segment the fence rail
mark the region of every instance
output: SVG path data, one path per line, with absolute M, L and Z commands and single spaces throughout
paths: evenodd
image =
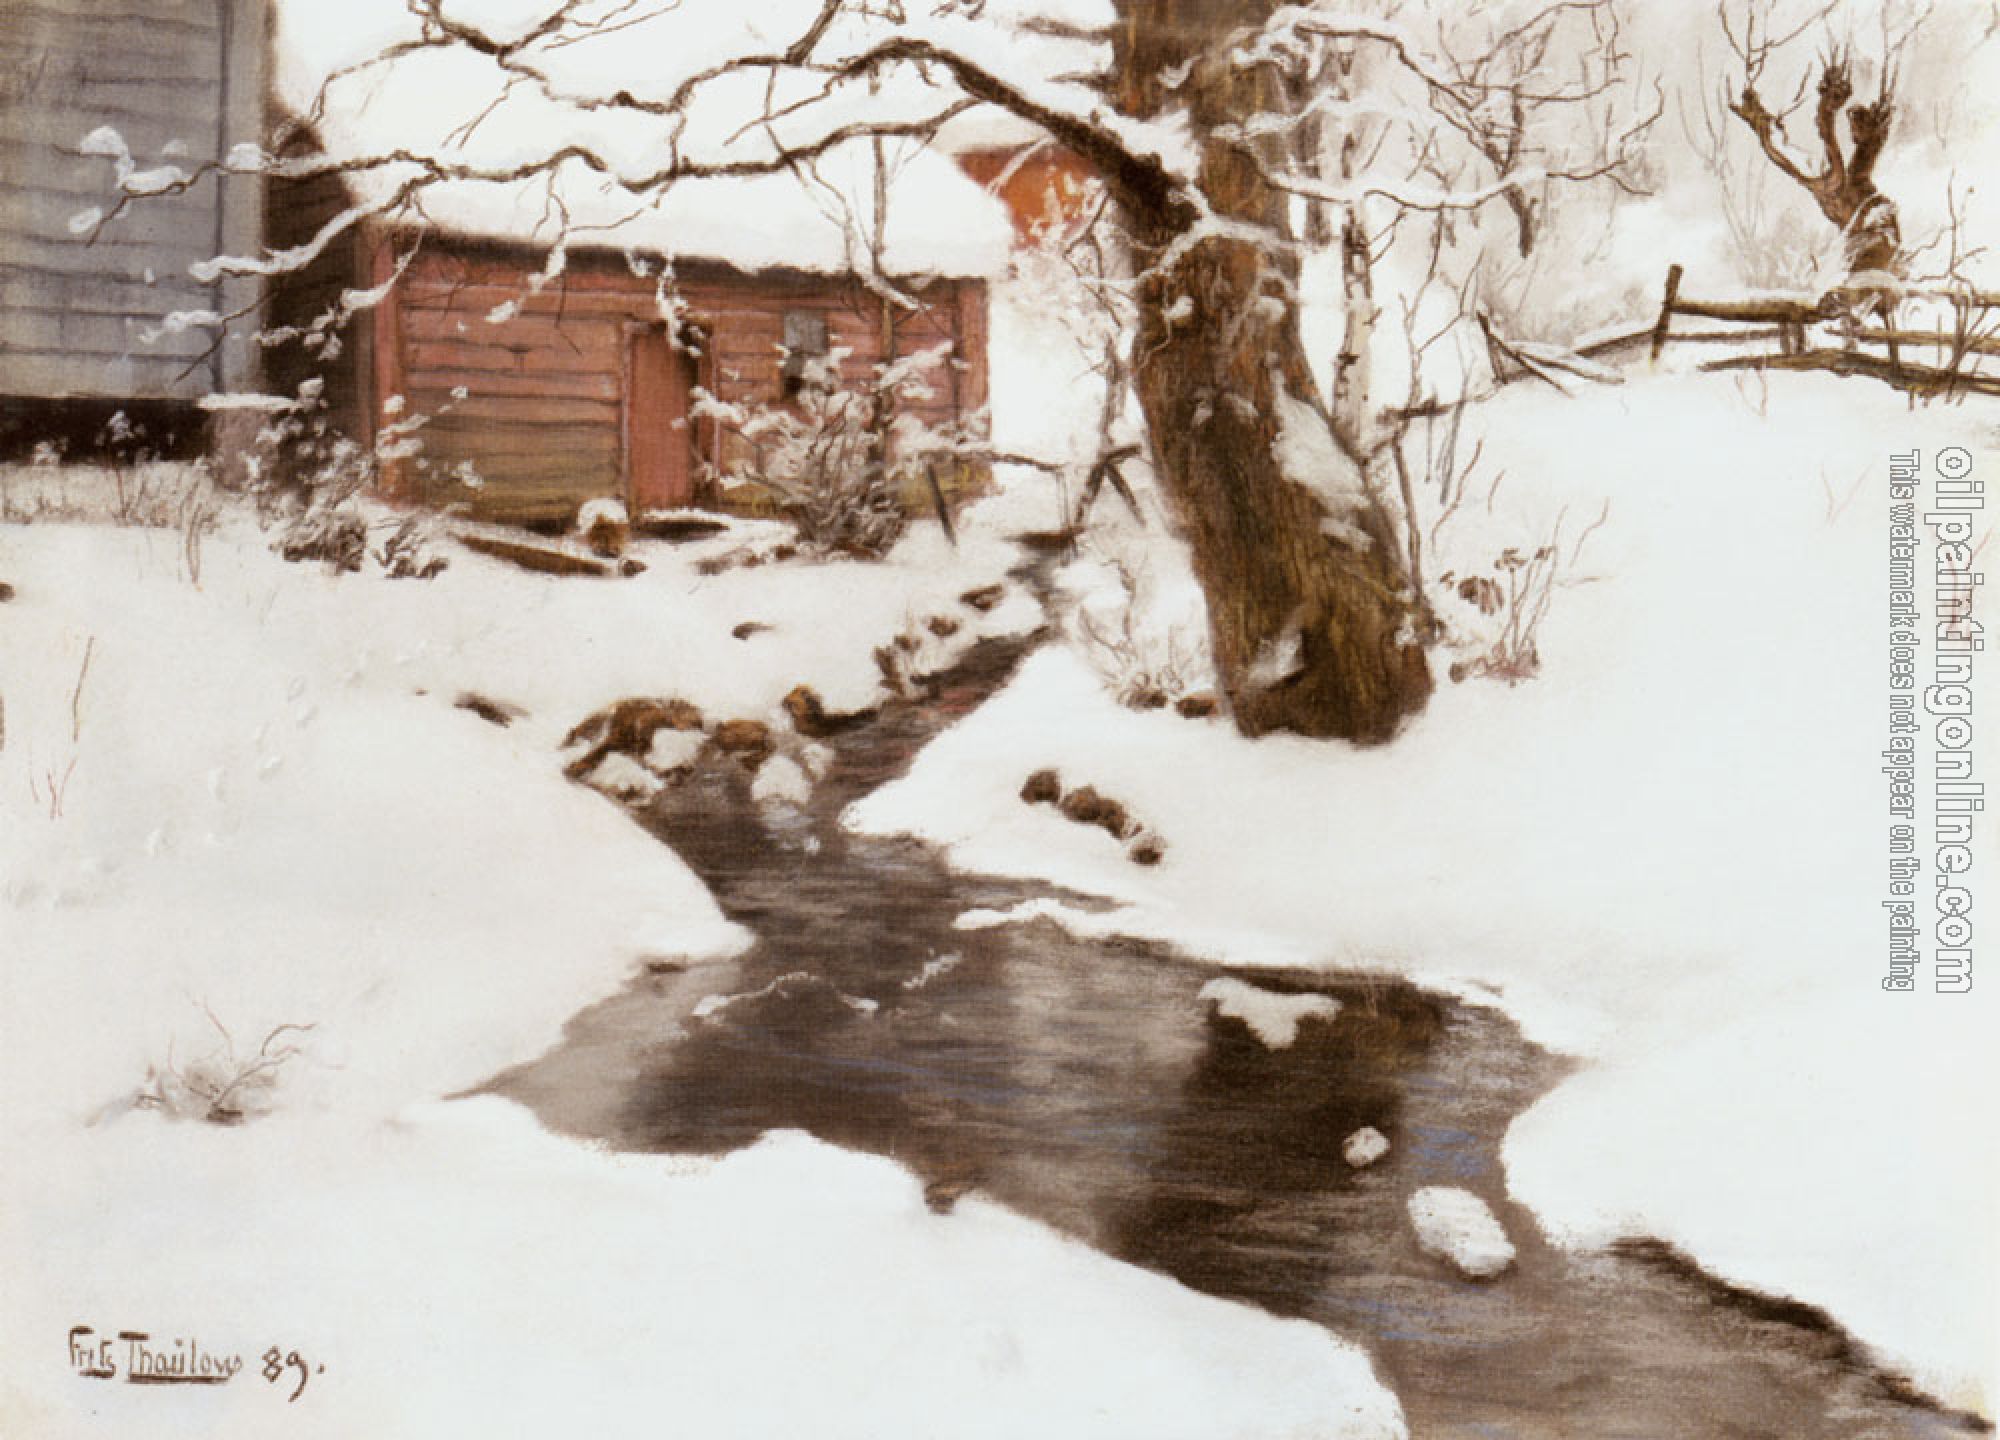
M 2000 396 L 2000 377 L 1979 373 L 1977 357 L 2000 356 L 2000 293 L 1964 288 L 1908 288 L 1897 291 L 1895 300 L 1929 300 L 1950 307 L 1952 330 L 1931 330 L 1896 324 L 1884 290 L 1861 286 L 1838 287 L 1812 301 L 1795 296 L 1755 296 L 1733 300 L 1691 299 L 1679 293 L 1685 270 L 1676 263 L 1667 272 L 1661 309 L 1649 337 L 1650 358 L 1657 362 L 1669 341 L 1724 343 L 1776 338 L 1778 353 L 1726 357 L 1701 364 L 1704 371 L 1811 370 L 1872 378 L 1924 396 L 1965 392 Z M 1754 328 L 1674 332 L 1676 316 Z M 1633 344 L 1641 337 L 1638 331 L 1591 349 L 1616 348 Z M 1934 350 L 1931 360 L 1911 360 L 1905 350 Z M 1814 343 L 1816 328 L 1838 344 Z
M 1953 330 L 1928 330 L 1895 322 L 1882 290 L 1859 286 L 1838 287 L 1813 300 L 1794 295 L 1768 295 L 1731 299 L 1697 299 L 1680 294 L 1684 268 L 1674 263 L 1667 272 L 1661 309 L 1652 324 L 1573 346 L 1567 360 L 1534 354 L 1534 347 L 1501 338 L 1483 311 L 1477 317 L 1497 386 L 1533 378 L 1560 386 L 1565 377 L 1605 378 L 1572 361 L 1596 361 L 1644 348 L 1656 363 L 1667 344 L 1741 345 L 1776 340 L 1777 352 L 1727 356 L 1701 364 L 1701 371 L 1818 371 L 1874 379 L 1920 395 L 1935 397 L 1964 393 L 2000 396 L 2000 375 L 1980 371 L 1980 357 L 2000 357 L 2000 292 L 1963 288 L 1901 287 L 1897 299 L 1936 301 L 1950 309 Z M 1452 401 L 1432 397 L 1388 412 L 1402 422 L 1446 415 L 1475 398 L 1469 392 Z M 1673 329 L 1675 317 L 1713 321 L 1726 328 Z M 1936 349 L 1936 363 L 1910 358 L 1906 352 Z

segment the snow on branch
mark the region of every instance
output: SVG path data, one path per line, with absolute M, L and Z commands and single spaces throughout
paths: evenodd
M 871 135 L 923 136 L 975 104 L 993 105 L 1033 124 L 1092 163 L 1128 207 L 1155 215 L 1169 210 L 1184 183 L 1163 158 L 1177 150 L 1174 131 L 1114 113 L 1076 77 L 1039 72 L 1009 55 L 1012 28 L 993 20 L 953 16 L 946 7 L 925 20 L 912 20 L 898 7 L 877 8 L 826 0 L 788 44 L 763 48 L 750 44 L 685 73 L 660 75 L 656 91 L 593 67 L 564 63 L 564 51 L 639 23 L 629 6 L 568 0 L 521 32 L 505 37 L 448 13 L 443 0 L 405 0 L 418 33 L 326 75 L 305 112 L 305 124 L 317 127 L 333 109 L 329 95 L 348 81 L 424 55 L 476 56 L 497 69 L 492 103 L 450 137 L 463 142 L 515 86 L 523 86 L 557 115 L 657 121 L 660 130 L 649 147 L 669 160 L 636 176 L 611 163 L 601 145 L 577 142 L 537 162 L 542 169 L 567 158 L 599 170 L 629 190 L 645 190 L 688 178 L 725 178 L 786 170 L 853 139 Z M 523 175 L 398 146 L 393 152 L 349 158 L 332 167 L 352 173 L 399 162 L 428 161 L 431 179 L 518 179 Z M 735 122 L 719 154 L 695 154 L 695 121 L 748 80 L 763 94 L 746 119 Z M 932 97 L 915 117 L 898 114 L 913 95 Z M 790 140 L 781 136 L 779 121 L 801 122 Z M 739 148 L 753 138 L 766 148 L 746 157 Z M 883 81 L 892 75 L 905 83 L 891 98 Z M 869 113 L 851 119 L 857 96 Z
M 197 262 L 189 267 L 194 278 L 204 283 L 211 283 L 224 276 L 250 276 L 269 277 L 301 270 L 312 263 L 337 239 L 373 216 L 394 210 L 406 202 L 419 186 L 417 181 L 409 179 L 376 201 L 353 205 L 326 221 L 316 233 L 302 245 L 257 256 L 237 256 L 221 255 Z
M 1046 93 L 1039 94 L 956 51 L 919 36 L 894 35 L 840 63 L 841 74 L 865 74 L 896 64 L 941 68 L 967 96 L 995 106 L 1036 125 L 1092 165 L 1122 204 L 1139 215 L 1187 214 L 1187 187 L 1160 156 L 1141 148 L 1146 139 L 1160 140 L 1159 132 L 1113 114 L 1100 104 L 1088 113 L 1078 113 Z
M 1266 62 L 1289 66 L 1331 42 L 1371 41 L 1380 45 L 1437 97 L 1459 107 L 1471 103 L 1451 74 L 1430 55 L 1407 27 L 1387 20 L 1355 13 L 1323 10 L 1316 7 L 1294 5 L 1281 8 L 1237 54 L 1237 62 L 1246 68 Z
M 1521 255 L 1532 249 L 1544 190 L 1551 182 L 1607 181 L 1632 193 L 1639 142 L 1664 113 L 1664 93 L 1656 83 L 1650 107 L 1637 102 L 1623 121 L 1616 117 L 1619 93 L 1638 90 L 1611 0 L 1549 0 L 1509 25 L 1447 6 L 1418 7 L 1409 23 L 1308 5 L 1287 5 L 1234 49 L 1230 61 L 1239 68 L 1266 67 L 1283 78 L 1278 93 L 1291 103 L 1242 118 L 1215 135 L 1248 155 L 1272 187 L 1321 205 L 1350 207 L 1375 198 L 1409 211 L 1471 211 L 1499 199 L 1514 213 Z M 1398 135 L 1404 173 L 1385 177 L 1379 160 L 1389 136 Z
M 1516 171 L 1480 186 L 1451 190 L 1380 178 L 1365 177 L 1349 182 L 1327 182 L 1313 175 L 1292 170 L 1275 172 L 1267 168 L 1261 171 L 1268 183 L 1293 195 L 1349 206 L 1365 198 L 1383 198 L 1404 209 L 1428 211 L 1475 210 L 1515 189 L 1535 185 L 1555 176 L 1537 167 Z

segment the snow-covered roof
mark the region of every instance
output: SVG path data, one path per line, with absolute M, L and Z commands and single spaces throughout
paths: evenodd
M 418 49 L 378 58 L 421 33 L 403 0 L 278 0 L 274 84 L 278 100 L 296 114 L 312 114 L 320 143 L 338 161 L 400 153 L 490 172 L 517 169 L 578 146 L 605 168 L 573 158 L 522 180 L 437 180 L 384 218 L 422 221 L 450 233 L 521 242 L 587 245 L 727 261 L 745 269 L 784 267 L 831 272 L 863 264 L 874 223 L 874 152 L 866 138 L 843 143 L 804 166 L 748 177 L 678 179 L 668 186 L 645 186 L 672 152 L 707 163 L 769 156 L 772 132 L 797 146 L 802 134 L 749 124 L 767 105 L 766 78 L 749 72 L 703 86 L 701 103 L 681 122 L 626 106 L 587 108 L 508 79 L 492 58 L 465 47 Z M 663 98 L 689 77 L 733 55 L 781 50 L 818 8 L 788 0 L 691 0 L 621 21 L 599 35 L 535 55 L 564 96 Z M 890 138 L 883 147 L 891 177 L 883 229 L 885 266 L 893 273 L 986 275 L 1004 268 L 1012 232 L 1003 206 L 940 151 L 911 139 Z M 914 120 L 939 113 L 953 99 L 913 80 L 846 98 L 811 122 L 821 134 L 831 123 L 862 116 Z M 554 8 L 552 0 L 456 0 L 445 12 L 500 40 L 520 34 Z M 346 181 L 361 207 L 383 206 L 418 169 L 398 164 L 351 173 Z

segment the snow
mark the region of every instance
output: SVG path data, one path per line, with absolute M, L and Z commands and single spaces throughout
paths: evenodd
M 1447 683 L 1393 745 L 1365 750 L 1274 735 L 1251 743 L 1225 725 L 1121 708 L 1087 651 L 1054 647 L 1032 655 L 1000 694 L 925 751 L 906 777 L 853 806 L 846 822 L 859 833 L 924 835 L 966 870 L 1040 879 L 1116 903 L 1108 911 L 1037 901 L 988 922 L 1046 916 L 1083 934 L 1130 934 L 1231 964 L 1389 971 L 1508 1011 L 1540 1042 L 1592 1061 L 1518 1121 L 1506 1151 L 1511 1187 L 1561 1239 L 1588 1246 L 1620 1234 L 1668 1237 L 1723 1277 L 1827 1306 L 1887 1363 L 1959 1405 L 1990 1405 L 1997 1342 L 1989 1279 L 2000 1267 L 1991 1215 L 2000 1172 L 1993 1134 L 1917 1097 L 1990 1094 L 2000 1076 L 1978 1036 L 1996 1021 L 1986 995 L 1895 997 L 1881 991 L 1884 785 L 1869 757 L 1882 749 L 1886 478 L 1890 450 L 1961 444 L 1990 455 L 1990 421 L 1974 410 L 1913 410 L 1890 390 L 1828 377 L 1661 376 L 1567 398 L 1521 385 L 1469 413 L 1460 455 L 1484 438 L 1484 460 L 1464 505 L 1427 550 L 1429 575 L 1485 573 L 1509 545 L 1531 553 L 1560 529 L 1558 576 L 1537 642 L 1542 672 L 1526 684 Z M 1023 776 L 1048 767 L 1117 795 L 1167 842 L 1164 862 L 1144 870 L 1017 794 Z M 1473 631 L 1490 622 L 1453 599 L 1447 614 Z M 1185 563 L 1162 544 L 1150 551 L 1162 575 Z M 1097 513 L 1094 530 L 1125 525 L 1116 508 Z
M 1991 1006 L 1952 1004 L 1958 997 L 1916 997 L 1930 1009 L 1909 1014 L 1871 983 L 1869 989 L 1803 995 L 1786 1008 L 1739 1012 L 1717 1004 L 1649 1047 L 1596 1065 L 1558 1089 L 1513 1126 L 1504 1152 L 1509 1188 L 1563 1244 L 1594 1245 L 1630 1233 L 1667 1239 L 1737 1283 L 1819 1304 L 1948 1402 L 1972 1408 L 1992 1405 L 1996 1323 L 1995 1161 L 1991 1130 L 1974 1097 L 1993 1095 Z
M 286 413 L 296 409 L 297 402 L 286 397 L 257 393 L 217 393 L 203 395 L 197 402 L 198 408 L 212 413 L 233 411 L 238 412 Z
M 916 974 L 904 980 L 902 984 L 905 990 L 920 990 L 936 979 L 948 973 L 963 961 L 958 952 L 948 952 L 941 956 L 935 956 L 927 961 Z
M 885 564 L 774 564 L 704 576 L 700 563 L 767 538 L 753 525 L 686 547 L 635 541 L 647 572 L 628 580 L 555 581 L 461 551 L 428 583 L 286 564 L 233 512 L 199 542 L 199 588 L 178 532 L 43 522 L 1 526 L 0 693 L 7 700 L 0 754 L 0 1088 L 0 1274 L 0 1354 L 35 1358 L 0 1373 L 5 1428 L 41 1436 L 205 1435 L 653 1434 L 664 1424 L 713 1435 L 1287 1434 L 1401 1436 L 1400 1412 L 1360 1351 L 1321 1330 L 1212 1299 L 1114 1261 L 972 1196 L 939 1217 L 901 1166 L 784 1134 L 722 1159 L 613 1156 L 549 1135 L 509 1102 L 455 1096 L 549 1046 L 566 1017 L 619 986 L 647 960 L 674 959 L 719 998 L 744 993 L 733 959 L 748 942 L 682 864 L 604 798 L 561 778 L 560 738 L 582 716 L 628 694 L 686 697 L 711 717 L 767 717 L 797 682 L 848 708 L 880 700 L 870 651 L 917 616 L 950 611 L 963 645 L 1036 619 L 1013 602 L 979 616 L 955 597 L 1002 574 L 1015 552 L 973 530 L 955 552 L 920 527 Z M 229 1385 L 184 1392 L 84 1380 L 63 1363 L 63 1336 L 80 1324 L 109 1337 L 127 1328 L 244 1362 Z M 0 474 L 10 500 L 29 482 L 75 514 L 106 511 L 107 476 L 50 467 Z M 261 1359 L 272 1346 L 305 1365 L 267 1384 Z M 748 646 L 729 631 L 752 611 L 776 626 Z M 504 728 L 454 703 L 469 691 L 513 719 Z M 246 1116 L 234 1126 L 203 1123 L 221 1102 Z
M 1373 1127 L 1364 1126 L 1350 1134 L 1343 1143 L 1342 1156 L 1348 1165 L 1357 1169 L 1368 1167 L 1387 1154 L 1391 1148 L 1390 1143 L 1384 1135 Z
M 698 1001 L 691 1013 L 696 1020 L 715 1020 L 736 1005 L 776 996 L 816 990 L 829 992 L 838 1001 L 859 1014 L 872 1015 L 879 1009 L 878 1002 L 868 998 L 852 996 L 835 988 L 819 976 L 807 971 L 794 971 L 781 976 L 756 990 L 724 994 L 711 994 Z
M 0 1378 L 0 1407 L 19 1431 L 39 1436 L 422 1437 L 451 1434 L 643 1436 L 670 1426 L 715 1436 L 1079 1435 L 1400 1437 L 1397 1409 L 1360 1354 L 1312 1326 L 1221 1303 L 1123 1265 L 970 1195 L 947 1217 L 928 1213 L 917 1180 L 891 1161 L 847 1154 L 797 1134 L 777 1134 L 719 1160 L 601 1154 L 548 1135 L 504 1101 L 414 1105 L 393 1126 L 347 1145 L 272 1120 L 231 1132 L 128 1121 L 72 1149 L 9 1211 L 7 1236 L 59 1237 L 38 1247 L 10 1243 L 0 1340 L 14 1357 L 54 1356 Z M 182 1393 L 72 1379 L 62 1365 L 64 1334 L 75 1324 L 195 1338 L 205 1349 L 244 1357 L 244 1373 L 226 1387 Z M 260 1358 L 273 1344 L 316 1367 L 295 1404 L 296 1371 L 266 1384 Z
M 696 563 L 757 542 L 748 528 L 682 551 L 640 543 L 637 579 L 563 586 L 466 555 L 424 586 L 279 566 L 255 536 L 0 527 L 7 735 L 0 756 L 4 1153 L 35 1157 L 0 1177 L 0 1349 L 36 1355 L 77 1319 L 197 1329 L 254 1353 L 276 1328 L 331 1364 L 288 1427 L 329 1434 L 655 1428 L 663 1415 L 739 1432 L 1400 1433 L 1393 1403 L 1351 1347 L 1117 1266 L 976 1199 L 933 1218 L 904 1170 L 787 1135 L 718 1161 L 613 1158 L 552 1138 L 498 1100 L 437 1101 L 548 1045 L 560 1021 L 656 956 L 697 964 L 717 987 L 696 1016 L 727 1025 L 745 941 L 681 864 L 601 799 L 560 780 L 555 742 L 581 714 L 633 693 L 782 725 L 779 697 L 803 680 L 840 711 L 878 701 L 871 648 L 931 613 L 966 622 L 924 661 L 1036 618 L 1021 595 L 982 619 L 954 599 L 1012 561 L 972 523 L 965 553 L 921 528 L 885 566 L 774 564 L 704 576 Z M 1955 1405 L 1991 1407 L 1996 1337 L 1995 1135 L 1963 1103 L 1994 1089 L 1990 999 L 1882 993 L 1880 893 L 1880 713 L 1881 468 L 1892 447 L 1994 449 L 1984 416 L 1830 380 L 1662 377 L 1570 401 L 1524 388 L 1472 413 L 1489 446 L 1479 490 L 1429 555 L 1432 576 L 1483 574 L 1506 545 L 1561 555 L 1534 681 L 1448 685 L 1394 747 L 1360 752 L 1119 707 L 1134 675 L 1184 671 L 1171 640 L 1197 598 L 1179 542 L 1096 514 L 1084 557 L 1058 578 L 1071 617 L 1141 614 L 1111 645 L 1053 646 L 848 821 L 858 831 L 932 836 L 964 867 L 1055 880 L 1112 908 L 1042 899 L 959 917 L 962 927 L 1047 920 L 1087 938 L 1136 933 L 1233 964 L 1393 971 L 1494 1006 L 1586 1063 L 1515 1123 L 1505 1145 L 1508 1190 L 1565 1246 L 1659 1235 L 1729 1280 L 1824 1305 L 1880 1358 Z M 496 89 L 487 59 L 421 55 L 342 78 L 322 133 L 343 157 L 409 147 L 493 171 L 586 144 L 610 170 L 435 186 L 405 214 L 451 232 L 553 242 L 561 230 L 630 252 L 839 269 L 872 219 L 867 147 L 837 148 L 809 174 L 656 186 L 661 155 L 769 157 L 770 134 L 719 123 L 765 82 L 742 75 L 680 134 L 620 106 L 592 111 L 524 86 L 464 131 Z M 1767 269 L 1804 286 L 1810 263 L 1728 247 L 1702 165 L 1655 155 L 1666 183 L 1602 238 L 1553 236 L 1499 282 L 1530 358 L 1605 378 L 1545 340 L 1654 304 L 1668 248 L 1698 276 Z M 553 81 L 653 98 L 726 55 L 783 48 L 818 4 L 585 5 L 635 22 L 545 60 Z M 996 436 L 1068 463 L 1095 451 L 1098 394 L 1060 301 L 1026 288 L 994 308 Z M 1186 127 L 1113 118 L 1081 79 L 1103 47 L 1020 29 L 1035 0 L 992 4 L 982 26 L 943 6 L 909 26 L 1185 171 Z M 940 156 L 893 146 L 892 266 L 988 274 L 1005 249 L 1006 219 Z M 267 1433 L 254 1386 L 176 1416 L 36 1369 L 0 1375 L 0 1413 L 41 1433 Z M 298 110 L 333 73 L 412 31 L 407 5 L 280 6 L 278 90 Z M 1016 795 L 1022 774 L 1053 764 L 1121 796 L 1168 842 L 1152 871 Z M 1431 1189 L 1411 1198 L 1421 1242 L 1480 1269 L 1513 1252 L 1477 1196 Z M 1895 142 L 1914 237 L 1968 154 L 1944 108 Z M 305 248 L 196 267 L 204 277 L 291 267 L 389 205 L 410 167 L 384 166 Z M 1225 979 L 1203 993 L 1275 1046 L 1333 1007 Z M 931 116 L 942 97 L 904 73 L 827 96 L 822 115 Z M 1313 486 L 1345 474 L 1306 407 L 1280 417 L 1286 472 Z M 679 735 L 599 767 L 598 783 L 644 794 L 700 740 Z M 105 126 L 82 140 L 134 194 L 181 183 Z M 984 515 L 1058 524 L 1070 495 L 1021 476 Z M 490 36 L 525 35 L 550 0 L 451 3 Z M 816 761 L 804 746 L 765 763 L 762 798 L 797 803 Z M 241 1128 L 189 1120 L 240 1070 Z M 1014 137 L 988 107 L 952 122 L 953 144 Z M 1968 12 L 1919 37 L 1973 58 Z M 1492 626 L 1443 598 L 1473 660 Z M 452 705 L 470 690 L 518 717 L 502 729 Z M 1301 17 L 1402 40 L 1379 20 L 1296 9 Z M 878 32 L 850 15 L 827 42 L 846 54 Z M 1062 0 L 1057 19 L 1104 25 L 1100 0 Z M 1304 319 L 1314 355 L 1331 354 L 1327 306 Z M 797 1386 L 770 1385 L 770 1355 L 799 1356 Z M 1386 1138 L 1359 1130 L 1343 1153 L 1378 1159 Z M 1302 294 L 1324 293 L 1326 257 L 1307 257 Z M 1806 203 L 1784 191 L 1767 243 Z M 729 633 L 747 617 L 774 627 L 748 646 Z M 1380 299 L 1404 297 L 1389 259 Z
M 663 727 L 654 732 L 645 759 L 648 768 L 663 775 L 691 766 L 704 748 L 707 738 L 702 732 L 677 730 Z
M 417 22 L 398 0 L 362 0 L 334 11 L 306 0 L 279 5 L 274 77 L 278 92 L 296 113 L 309 113 L 324 87 L 329 103 L 316 130 L 328 156 L 343 161 L 401 153 L 443 165 L 457 178 L 427 179 L 405 217 L 457 234 L 549 244 L 559 241 L 672 257 L 715 258 L 747 270 L 779 266 L 835 273 L 867 258 L 856 246 L 874 228 L 873 155 L 867 140 L 850 141 L 795 169 L 658 183 L 669 158 L 695 168 L 771 161 L 773 133 L 798 146 L 863 115 L 892 121 L 939 114 L 953 96 L 913 81 L 828 97 L 803 118 L 766 127 L 744 125 L 768 100 L 780 110 L 820 92 L 820 77 L 791 75 L 767 95 L 765 75 L 748 70 L 705 83 L 684 124 L 643 109 L 730 55 L 774 54 L 806 28 L 818 6 L 751 7 L 711 0 L 615 18 L 604 34 L 559 46 L 544 42 L 518 58 L 547 74 L 551 88 L 508 78 L 491 58 L 468 49 L 418 49 L 379 59 L 386 47 L 416 38 Z M 898 274 L 985 275 L 1004 267 L 1012 235 L 1004 208 L 947 159 L 911 141 L 890 138 L 885 149 L 894 178 L 884 237 L 886 266 Z M 400 201 L 399 190 L 424 172 L 401 162 L 353 171 L 357 216 Z M 638 98 L 639 106 L 593 104 L 621 92 Z M 601 164 L 553 160 L 566 150 L 593 155 Z
M 776 755 L 765 761 L 759 768 L 751 789 L 752 799 L 759 804 L 802 809 L 809 803 L 812 791 L 812 782 L 798 762 L 786 755 Z
M 978 907 L 963 912 L 954 919 L 954 928 L 966 931 L 978 931 L 1007 925 L 1048 921 L 1073 938 L 1088 940 L 1110 939 L 1127 932 L 1125 918 L 1118 913 L 1087 910 L 1049 897 L 1038 897 L 1018 902 L 1002 910 Z
M 393 209 L 395 198 L 393 193 L 377 193 L 366 202 L 350 206 L 324 221 L 314 235 L 301 245 L 254 256 L 217 255 L 189 264 L 188 273 L 203 284 L 211 284 L 225 276 L 273 277 L 295 272 L 309 266 L 335 242 L 364 223 Z
M 647 765 L 626 754 L 615 752 L 604 757 L 590 772 L 590 782 L 598 788 L 626 800 L 643 801 L 658 793 L 662 787 L 662 780 Z
M 1219 1015 L 1242 1021 L 1268 1049 L 1288 1049 L 1296 1040 L 1301 1023 L 1311 1017 L 1331 1022 L 1339 1013 L 1340 1003 L 1332 997 L 1310 993 L 1293 995 L 1275 992 L 1227 977 L 1206 982 L 1198 997 L 1215 1005 Z
M 1446 1261 L 1470 1278 L 1489 1279 L 1498 1276 L 1512 1265 L 1517 1252 L 1485 1201 L 1460 1187 L 1428 1186 L 1413 1192 L 1406 1206 L 1421 1249 Z
M 1330 428 L 1312 408 L 1279 385 L 1279 430 L 1273 453 L 1285 477 L 1317 498 L 1326 513 L 1321 525 L 1325 532 L 1355 550 L 1366 551 L 1372 542 L 1354 520 L 1366 501 L 1358 468 L 1336 448 Z
M 4 561 L 13 586 L 0 684 L 8 702 L 0 860 L 10 937 L 9 1002 L 17 1014 L 92 1013 L 91 996 L 108 987 L 125 1000 L 57 1052 L 11 1046 L 3 1061 L 14 1097 L 32 1096 L 77 1119 L 138 1090 L 149 1068 L 208 1055 L 224 1029 L 239 1052 L 285 1022 L 315 1026 L 284 1078 L 287 1105 L 365 1113 L 472 1084 L 552 1042 L 564 1013 L 618 983 L 635 959 L 629 929 L 640 912 L 678 913 L 683 953 L 721 957 L 744 942 L 688 872 L 601 802 L 562 781 L 547 735 L 580 717 L 525 683 L 536 665 L 490 653 L 487 674 L 454 649 L 494 629 L 492 606 L 521 605 L 536 588 L 462 554 L 436 582 L 345 581 L 277 560 L 256 534 L 209 538 L 198 590 L 186 579 L 178 535 L 38 525 L 9 535 Z M 503 731 L 451 703 L 464 690 L 531 701 L 532 718 Z M 543 861 L 498 886 L 498 858 L 533 853 Z M 35 801 L 51 774 L 64 777 L 60 807 Z
M 588 535 L 597 526 L 608 526 L 622 529 L 629 525 L 629 519 L 623 502 L 613 497 L 597 497 L 586 501 L 579 507 L 574 528 L 577 533 Z
M 119 131 L 114 127 L 106 125 L 93 129 L 80 140 L 78 146 L 78 154 L 95 157 L 130 160 L 129 146 Z

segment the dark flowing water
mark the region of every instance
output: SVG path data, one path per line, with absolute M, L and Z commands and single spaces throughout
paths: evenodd
M 926 847 L 843 835 L 839 809 L 905 766 L 922 742 L 997 686 L 1021 647 L 988 643 L 926 704 L 901 707 L 835 743 L 841 759 L 806 814 L 760 816 L 732 763 L 702 771 L 642 813 L 759 941 L 740 961 L 652 974 L 573 1020 L 561 1048 L 493 1084 L 555 1128 L 635 1151 L 722 1152 L 783 1127 L 898 1159 L 923 1177 L 938 1209 L 972 1189 L 1132 1263 L 1165 1273 L 1198 1290 L 1316 1322 L 1367 1347 L 1418 1437 L 1579 1437 L 1932 1437 L 1991 1432 L 1967 1418 L 1939 1412 L 1867 1368 L 1844 1337 L 1811 1311 L 1729 1291 L 1658 1248 L 1576 1257 L 1543 1244 L 1529 1215 L 1507 1202 L 1497 1151 L 1510 1119 L 1562 1077 L 1562 1063 L 1528 1043 L 1505 1017 L 1382 978 L 1236 974 L 1274 990 L 1319 992 L 1341 1002 L 1337 1018 L 1305 1020 L 1290 1048 L 1272 1049 L 1197 997 L 1217 971 L 1147 945 L 1077 941 L 1046 921 L 961 932 L 951 922 L 969 907 L 1007 905 L 1045 890 L 950 873 Z M 1468 1282 L 1417 1249 L 1405 1207 L 1411 1191 L 1430 1184 L 1464 1186 L 1488 1200 L 1520 1250 L 1515 1268 L 1493 1282 Z M 1391 1139 L 1388 1157 L 1361 1171 L 1341 1159 L 1343 1139 L 1365 1124 Z

